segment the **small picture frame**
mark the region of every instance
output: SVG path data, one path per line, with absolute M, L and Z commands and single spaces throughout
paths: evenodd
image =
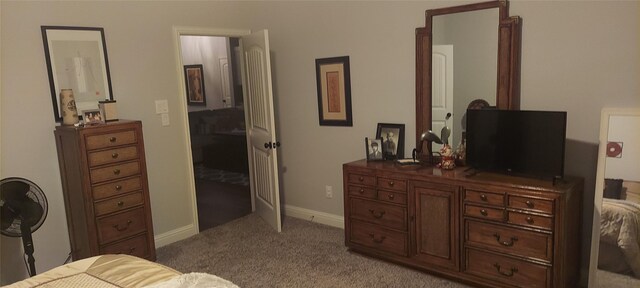
M 382 139 L 380 138 L 371 139 L 367 137 L 365 137 L 365 139 L 366 157 L 367 161 L 380 161 L 385 160 L 384 155 L 382 149 Z
M 400 159 L 404 158 L 404 134 L 405 124 L 378 123 L 377 127 L 376 138 L 382 138 L 382 150 L 384 154 L 384 159 Z
M 91 125 L 104 123 L 104 119 L 100 110 L 98 109 L 92 109 L 88 110 L 83 110 L 82 112 L 82 116 L 84 125 Z

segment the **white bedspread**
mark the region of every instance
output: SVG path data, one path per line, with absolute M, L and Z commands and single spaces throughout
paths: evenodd
M 187 274 L 183 274 L 171 279 L 164 282 L 157 283 L 153 285 L 147 286 L 144 288 L 240 288 L 231 282 L 224 279 L 211 274 L 201 273 L 189 273 Z
M 600 232 L 601 236 L 600 240 L 606 243 L 616 245 L 622 250 L 626 260 L 636 277 L 640 279 L 640 205 L 628 201 L 604 198 L 603 202 L 600 225 L 601 224 Z

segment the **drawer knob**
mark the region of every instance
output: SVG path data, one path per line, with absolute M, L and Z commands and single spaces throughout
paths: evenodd
M 129 254 L 131 254 L 137 249 L 135 247 L 131 247 L 129 250 Z
M 527 207 L 532 208 L 534 207 L 534 203 L 529 200 L 528 199 L 525 203 Z
M 115 188 L 115 190 L 120 191 L 122 188 L 122 186 L 120 185 L 116 185 Z
M 117 204 L 118 207 L 122 207 L 124 204 L 124 202 L 123 201 L 119 201 Z
M 481 194 L 480 197 L 482 201 L 487 201 L 487 196 L 485 194 Z
M 112 153 L 111 157 L 114 159 L 118 158 L 119 154 L 117 152 L 113 152 L 115 153 Z
M 381 236 L 377 238 L 376 238 L 374 233 L 369 233 L 369 236 L 372 238 L 373 242 L 378 243 L 382 243 L 386 238 L 385 236 Z
M 382 218 L 385 213 L 385 211 L 381 211 L 377 212 L 373 209 L 369 209 L 369 211 L 374 217 L 378 219 Z
M 119 175 L 121 173 L 120 169 L 114 169 L 113 172 L 115 175 Z
M 364 177 L 361 176 L 357 179 L 361 182 L 365 181 L 364 180 Z
M 393 187 L 395 183 L 392 181 L 390 181 L 388 182 L 389 186 Z
M 363 188 L 360 188 L 359 191 L 360 194 L 364 194 L 364 192 L 365 192 Z
M 480 210 L 481 215 L 485 216 L 489 215 L 488 214 L 487 210 L 483 209 Z
M 498 233 L 494 233 L 494 235 L 493 235 L 496 239 L 497 242 L 502 245 L 505 246 L 509 247 L 514 245 L 514 242 L 518 240 L 518 238 L 516 237 L 511 237 L 509 241 L 502 241 L 500 236 Z
M 534 221 L 532 217 L 531 216 L 527 216 L 525 219 L 527 223 L 532 224 L 534 223 Z
M 393 195 L 395 194 L 389 193 L 388 195 L 388 199 L 391 200 L 393 200 L 395 196 Z
M 515 267 L 510 268 L 507 272 L 505 272 L 501 270 L 501 266 L 497 263 L 493 264 L 493 265 L 500 274 L 504 276 L 511 277 L 517 272 L 518 272 L 518 269 Z
M 122 227 L 121 228 L 119 224 L 114 224 L 113 227 L 118 231 L 123 231 L 127 229 L 128 229 L 128 228 L 132 222 L 132 220 L 128 220 L 124 226 Z
M 116 142 L 117 140 L 117 138 L 113 136 L 111 137 L 110 137 L 109 141 L 112 142 Z

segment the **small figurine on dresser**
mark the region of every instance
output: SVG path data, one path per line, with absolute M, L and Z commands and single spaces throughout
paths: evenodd
M 436 166 L 442 169 L 449 170 L 453 169 L 456 167 L 455 163 L 455 159 L 453 151 L 450 145 L 448 144 L 444 144 L 442 148 L 440 149 L 441 159 L 440 163 Z

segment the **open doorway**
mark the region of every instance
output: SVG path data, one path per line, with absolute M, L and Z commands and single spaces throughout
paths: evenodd
M 188 123 L 192 154 L 199 230 L 202 231 L 225 223 L 248 214 L 252 212 L 246 130 L 240 61 L 239 39 L 232 37 L 204 36 L 180 35 L 181 55 L 184 71 L 187 100 Z

